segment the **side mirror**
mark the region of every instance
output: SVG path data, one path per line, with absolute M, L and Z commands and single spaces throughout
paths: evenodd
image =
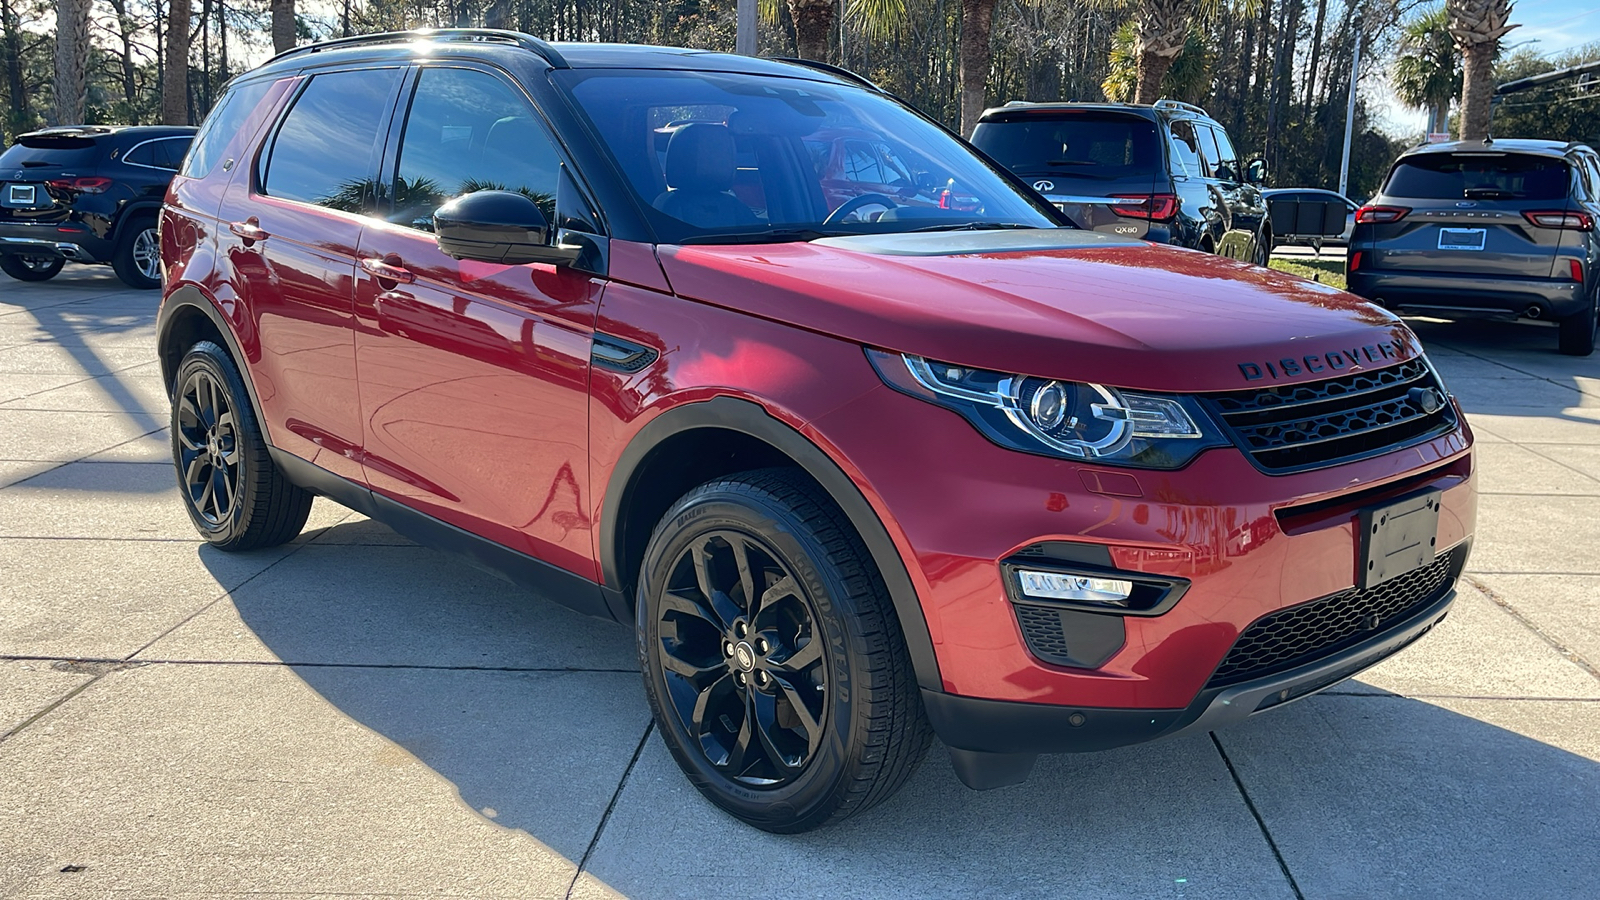
M 470 193 L 452 200 L 435 211 L 433 218 L 436 241 L 441 251 L 454 258 L 515 265 L 536 262 L 566 266 L 577 259 L 582 250 L 554 245 L 550 222 L 533 199 L 524 194 L 510 191 L 489 190 Z
M 1247 166 L 1246 179 L 1249 183 L 1260 185 L 1266 182 L 1268 175 L 1267 165 L 1265 159 L 1258 157 L 1249 161 Z

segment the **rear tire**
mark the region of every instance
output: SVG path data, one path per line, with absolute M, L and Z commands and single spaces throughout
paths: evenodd
M 224 551 L 241 551 L 276 546 L 296 538 L 307 520 L 313 495 L 288 481 L 273 463 L 238 370 L 224 349 L 206 340 L 195 345 L 179 364 L 172 398 L 171 435 L 173 458 L 186 510 L 200 535 L 214 546 Z
M 64 267 L 65 262 L 64 258 L 15 254 L 0 255 L 0 270 L 12 278 L 23 282 L 42 282 L 55 277 Z
M 112 259 L 113 269 L 120 279 L 130 287 L 138 289 L 155 289 L 161 286 L 159 250 L 159 233 L 156 217 L 144 216 L 125 225 Z
M 1577 356 L 1587 356 L 1593 353 L 1596 343 L 1596 331 L 1600 324 L 1600 309 L 1600 289 L 1597 289 L 1586 310 L 1559 320 L 1559 334 L 1558 349 L 1561 354 Z
M 888 593 L 862 541 L 831 501 L 795 469 L 769 469 L 743 473 L 703 485 L 676 502 L 656 527 L 644 556 L 636 607 L 638 647 L 647 697 L 665 743 L 693 785 L 712 802 L 740 820 L 772 833 L 798 833 L 844 819 L 888 798 L 904 784 L 927 750 L 931 737 L 905 643 Z

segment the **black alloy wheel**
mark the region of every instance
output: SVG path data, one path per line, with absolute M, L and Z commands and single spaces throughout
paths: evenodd
M 211 526 L 221 526 L 232 517 L 238 496 L 240 464 L 236 416 L 224 388 L 219 385 L 213 373 L 201 368 L 193 371 L 180 389 L 175 402 L 174 436 L 182 482 L 193 512 Z
M 804 832 L 868 809 L 897 791 L 924 755 L 931 737 L 893 604 L 861 539 L 825 492 L 796 469 L 767 469 L 733 475 L 698 487 L 676 502 L 658 524 L 644 553 L 636 603 L 638 649 L 648 699 L 662 738 L 691 782 L 713 803 L 752 826 L 778 833 Z
M 813 605 L 781 557 L 756 534 L 725 529 L 699 534 L 671 565 L 664 596 L 657 607 L 662 666 L 673 710 L 688 734 L 698 741 L 709 762 L 728 779 L 754 787 L 770 787 L 789 782 L 805 768 L 817 751 L 827 713 L 827 676 Z
M 186 509 L 198 532 L 209 542 L 223 550 L 246 550 L 283 544 L 299 534 L 309 514 L 313 495 L 290 483 L 273 463 L 240 375 L 228 354 L 217 344 L 205 340 L 195 345 L 184 357 L 175 375 L 170 426 L 173 458 Z
M 51 279 L 63 269 L 65 262 L 64 258 L 40 255 L 14 254 L 0 255 L 0 270 L 14 279 L 26 282 L 39 282 Z

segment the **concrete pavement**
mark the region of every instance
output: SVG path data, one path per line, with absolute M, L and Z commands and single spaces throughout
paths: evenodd
M 796 837 L 767 836 L 721 815 L 690 787 L 649 725 L 627 630 L 541 602 L 320 499 L 303 537 L 278 550 L 228 556 L 201 544 L 183 516 L 166 453 L 165 404 L 152 354 L 155 294 L 125 290 L 106 270 L 75 267 L 39 286 L 0 280 L 0 898 L 464 896 L 512 898 L 774 896 L 1307 898 L 1600 896 L 1600 518 L 1600 360 L 1557 357 L 1548 326 L 1414 323 L 1466 407 L 1481 444 L 1482 527 L 1456 611 L 1424 641 L 1353 682 L 1228 731 L 1110 752 L 1043 759 L 1027 786 L 979 794 L 960 787 L 940 747 L 892 801 L 842 826 Z

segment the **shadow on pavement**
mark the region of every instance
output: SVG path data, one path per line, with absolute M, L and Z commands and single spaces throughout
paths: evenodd
M 1027 785 L 983 794 L 961 788 L 938 744 L 904 791 L 879 808 L 834 828 L 791 838 L 763 834 L 727 818 L 698 796 L 654 736 L 649 737 L 588 860 L 591 877 L 628 896 L 704 896 L 725 889 L 735 872 L 742 893 L 800 892 L 808 896 L 1291 896 L 1290 888 L 1239 789 L 1242 783 L 1305 897 L 1454 896 L 1594 896 L 1600 852 L 1594 829 L 1600 798 L 1600 765 L 1537 738 L 1592 741 L 1600 703 L 1490 700 L 1423 702 L 1380 692 L 1314 697 L 1228 731 L 1102 753 L 1043 758 Z M 503 827 L 521 829 L 576 862 L 588 852 L 595 827 L 644 736 L 647 718 L 626 629 L 541 601 L 422 548 L 330 545 L 347 526 L 337 526 L 232 596 L 242 621 L 313 690 L 352 719 L 403 747 L 456 787 L 463 801 Z

